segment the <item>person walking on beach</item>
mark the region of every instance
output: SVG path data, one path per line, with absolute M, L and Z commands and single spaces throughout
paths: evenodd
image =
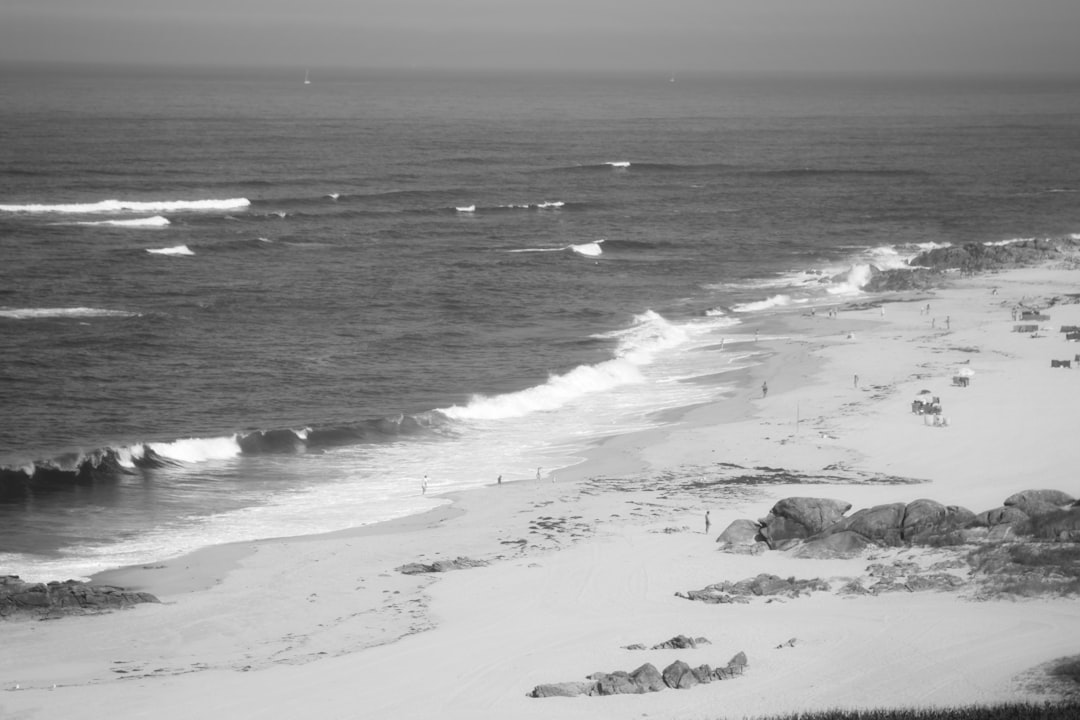
M 536 476 L 536 480 L 539 482 L 541 479 L 541 466 L 537 468 Z
M 768 390 L 767 382 L 763 381 L 762 388 L 762 396 L 763 398 L 767 396 Z
M 859 378 L 858 374 L 854 374 L 854 382 L 853 386 L 857 389 L 859 384 Z
M 708 534 L 711 526 L 710 511 L 706 511 L 705 516 L 705 533 Z
M 502 484 L 502 478 L 501 474 L 500 474 L 497 479 L 497 484 Z
M 422 495 L 426 495 L 426 492 L 428 488 L 428 479 L 426 474 L 422 480 L 421 486 L 422 490 Z

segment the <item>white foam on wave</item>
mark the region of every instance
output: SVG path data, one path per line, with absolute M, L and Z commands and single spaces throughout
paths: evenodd
M 601 256 L 602 252 L 601 244 L 605 241 L 602 239 L 598 241 L 569 246 L 569 249 L 578 254 L 591 257 Z
M 792 302 L 792 296 L 784 294 L 778 294 L 763 300 L 737 304 L 732 307 L 732 311 L 742 313 L 753 312 L 757 312 L 768 309 L 789 306 Z
M 146 253 L 171 256 L 194 256 L 195 254 L 186 244 L 172 247 L 156 249 L 147 249 Z
M 84 226 L 98 226 L 131 227 L 145 228 L 154 227 L 165 227 L 170 225 L 170 221 L 166 218 L 160 215 L 156 215 L 148 218 L 122 219 L 118 219 L 98 221 L 85 221 L 73 223 L 72 224 Z
M 476 209 L 475 204 L 467 206 L 459 206 L 454 209 L 460 213 L 474 213 Z
M 146 446 L 161 457 L 185 463 L 195 463 L 216 460 L 224 460 L 239 456 L 242 452 L 236 435 L 223 437 L 205 438 L 187 438 L 164 443 L 147 443 Z
M 539 209 L 556 209 L 564 207 L 565 203 L 562 201 L 546 201 L 537 204 L 536 207 Z
M 229 199 L 180 200 L 166 201 L 129 201 L 112 199 L 93 203 L 0 205 L 0 212 L 25 213 L 84 213 L 88 214 L 133 212 L 146 213 L 229 210 L 247 207 L 251 204 L 247 198 L 233 198 Z
M 867 264 L 855 264 L 850 267 L 845 277 L 846 279 L 827 288 L 827 292 L 831 295 L 847 295 L 858 294 L 862 292 L 862 288 L 867 284 L 873 275 L 873 271 L 871 265 Z M 904 267 L 907 265 L 900 265 L 899 267 Z
M 592 257 L 600 256 L 602 252 L 601 244 L 606 240 L 601 239 L 600 240 L 587 243 L 575 244 L 550 248 L 529 248 L 505 250 L 504 252 L 511 253 L 561 252 L 568 250 L 581 255 Z
M 996 241 L 989 241 L 982 243 L 985 246 L 1006 246 L 1017 243 L 1037 240 L 1037 238 L 1032 237 L 1030 238 L 1014 238 Z
M 667 321 L 652 310 L 635 317 L 631 327 L 597 336 L 617 340 L 614 358 L 597 364 L 579 366 L 562 375 L 552 375 L 545 383 L 521 391 L 494 396 L 475 395 L 467 405 L 438 409 L 441 413 L 454 420 L 492 420 L 519 417 L 536 412 L 553 411 L 584 396 L 607 391 L 620 386 L 643 382 L 641 367 L 651 362 L 656 353 L 685 342 L 689 335 L 684 329 Z
M 73 308 L 6 308 L 0 309 L 0 317 L 19 320 L 28 319 L 59 318 L 93 318 L 116 317 L 137 317 L 138 313 L 125 311 L 84 307 L 75 307 Z
M 610 161 L 605 163 L 607 165 L 619 169 L 631 167 L 631 163 L 628 161 Z

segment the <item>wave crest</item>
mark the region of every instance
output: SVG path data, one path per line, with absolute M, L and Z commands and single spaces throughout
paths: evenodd
M 146 252 L 152 254 L 178 256 L 194 256 L 195 254 L 186 244 L 172 247 L 156 249 L 147 249 Z
M 19 320 L 30 319 L 63 318 L 90 318 L 113 317 L 136 317 L 140 314 L 126 311 L 83 307 L 73 308 L 6 308 L 0 309 L 0 317 Z
M 125 212 L 150 213 L 189 211 L 231 210 L 247 207 L 251 204 L 247 198 L 232 198 L 230 199 L 176 200 L 168 201 L 129 201 L 113 199 L 92 203 L 46 204 L 0 205 L 0 212 L 25 213 L 121 213 Z
M 596 336 L 617 341 L 614 358 L 597 364 L 579 366 L 562 375 L 553 375 L 543 384 L 515 392 L 494 396 L 474 395 L 467 405 L 442 408 L 438 412 L 453 420 L 494 420 L 524 416 L 531 413 L 555 410 L 586 395 L 607 391 L 619 386 L 642 382 L 641 366 L 651 362 L 656 353 L 684 342 L 688 337 L 685 330 L 669 322 L 656 312 L 650 310 L 635 317 L 631 327 Z

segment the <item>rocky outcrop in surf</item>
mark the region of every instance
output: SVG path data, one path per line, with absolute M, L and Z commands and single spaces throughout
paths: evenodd
M 962 245 L 936 248 L 920 254 L 910 261 L 911 265 L 939 270 L 956 269 L 966 272 L 977 272 L 1030 266 L 1075 255 L 1080 249 L 1080 238 L 1071 237 L 1022 240 L 1004 243 L 969 243 Z
M 0 618 L 8 619 L 23 618 L 54 618 L 68 615 L 89 614 L 128 608 L 141 603 L 159 603 L 158 598 L 148 593 L 131 591 L 117 587 L 105 585 L 94 585 L 72 580 L 63 582 L 29 583 L 22 580 L 17 576 L 2 576 L 0 580 Z

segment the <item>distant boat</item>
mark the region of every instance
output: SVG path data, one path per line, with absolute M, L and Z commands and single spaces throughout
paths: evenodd
M 307 85 L 311 84 L 311 82 L 309 78 L 309 71 L 305 69 L 305 73 L 304 84 Z

